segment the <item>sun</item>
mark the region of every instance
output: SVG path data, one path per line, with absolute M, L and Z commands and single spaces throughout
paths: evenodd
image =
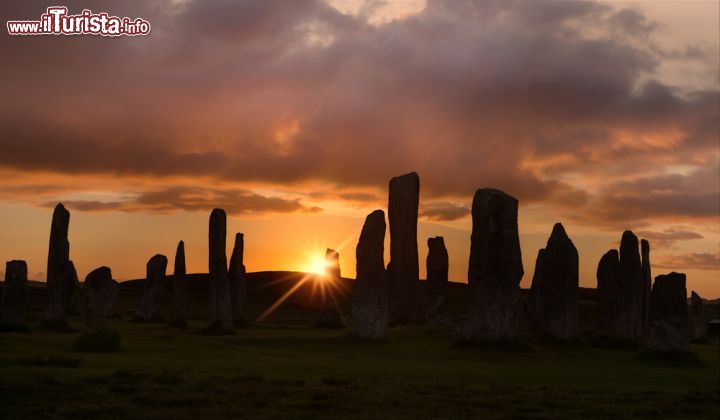
M 328 264 L 324 257 L 314 256 L 309 259 L 310 260 L 306 266 L 304 271 L 309 273 L 314 274 L 323 278 L 327 277 L 328 273 L 327 268 L 328 270 Z

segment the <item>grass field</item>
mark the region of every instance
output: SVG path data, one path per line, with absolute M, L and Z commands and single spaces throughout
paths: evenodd
M 359 342 L 347 337 L 347 330 L 321 330 L 305 327 L 290 305 L 266 322 L 237 330 L 234 336 L 202 336 L 192 332 L 204 326 L 202 320 L 192 320 L 187 332 L 161 325 L 129 323 L 126 316 L 111 320 L 123 339 L 121 352 L 105 354 L 71 352 L 77 334 L 50 333 L 34 329 L 27 333 L 5 333 L 0 335 L 0 407 L 2 419 L 61 418 L 317 418 L 578 418 L 720 418 L 719 352 L 717 343 L 691 347 L 700 364 L 677 363 L 644 359 L 635 351 L 602 350 L 581 343 L 561 344 L 525 338 L 521 345 L 504 348 L 455 349 L 450 345 L 449 330 L 420 326 L 393 328 L 385 341 L 378 343 Z M 80 328 L 81 318 L 70 318 L 71 325 Z

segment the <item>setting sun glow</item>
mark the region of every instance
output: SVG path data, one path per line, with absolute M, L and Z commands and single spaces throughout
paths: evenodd
M 318 275 L 322 278 L 326 278 L 328 273 L 327 268 L 328 270 L 328 264 L 324 257 L 316 256 L 312 256 L 309 261 L 304 271 L 308 273 Z

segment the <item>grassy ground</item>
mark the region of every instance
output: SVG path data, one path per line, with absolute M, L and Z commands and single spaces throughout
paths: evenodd
M 122 352 L 110 354 L 90 354 L 71 351 L 76 335 L 44 332 L 12 333 L 0 335 L 0 407 L 3 418 L 153 418 L 226 417 L 273 418 L 287 417 L 378 418 L 552 418 L 653 417 L 718 419 L 719 413 L 718 345 L 693 346 L 703 366 L 678 365 L 639 359 L 636 352 L 600 350 L 583 345 L 531 345 L 512 349 L 458 349 L 450 347 L 446 331 L 424 327 L 396 328 L 383 343 L 360 343 L 348 338 L 345 330 L 319 330 L 296 327 L 253 326 L 238 331 L 234 336 L 216 337 L 192 334 L 202 323 L 193 323 L 188 333 L 160 325 L 135 324 L 119 319 L 113 323 L 122 335 Z M 79 327 L 80 319 L 70 320 Z

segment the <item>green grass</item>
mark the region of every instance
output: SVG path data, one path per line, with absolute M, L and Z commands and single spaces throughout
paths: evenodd
M 251 325 L 229 336 L 205 336 L 194 333 L 205 325 L 193 320 L 186 331 L 159 324 L 139 324 L 115 318 L 111 323 L 122 336 L 121 352 L 104 354 L 72 352 L 78 334 L 63 334 L 35 329 L 27 333 L 2 333 L 0 344 L 0 418 L 253 418 L 533 418 L 716 418 L 720 417 L 718 344 L 691 346 L 700 365 L 688 365 L 638 357 L 639 352 L 601 349 L 579 343 L 571 345 L 535 340 L 517 349 L 498 348 L 453 348 L 448 330 L 425 327 L 392 328 L 386 341 L 366 344 L 347 337 L 347 330 L 322 330 L 295 326 Z M 82 320 L 72 317 L 70 324 L 79 328 Z

